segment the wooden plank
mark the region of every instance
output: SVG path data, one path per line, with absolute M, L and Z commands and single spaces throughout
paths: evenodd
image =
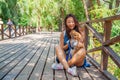
M 78 74 L 80 78 L 80 80 L 92 80 L 91 76 L 89 74 L 85 69 L 86 68 L 78 68 Z
M 27 80 L 29 78 L 29 75 L 30 75 L 31 71 L 33 68 L 31 68 L 32 66 L 30 68 L 29 61 L 28 64 L 26 65 L 24 69 L 21 71 L 21 73 L 16 77 L 16 80 L 21 80 L 22 79 L 22 80 Z M 48 51 L 49 48 L 49 45 L 47 46 L 46 47 L 44 51 L 41 56 L 42 56 L 42 61 L 41 62 L 44 62 L 47 56 L 47 52 L 46 51 Z M 40 69 L 41 65 L 38 65 Z M 43 66 L 44 66 L 44 63 L 43 63 Z M 37 63 L 35 67 L 37 66 Z M 42 55 L 44 55 L 43 57 Z M 32 60 L 30 60 L 31 62 Z M 40 63 L 38 62 L 38 63 Z M 35 68 L 34 69 L 35 70 Z M 49 43 L 48 43 L 49 44 Z M 33 58 L 34 59 L 34 58 Z M 40 59 L 41 59 L 41 58 Z M 42 70 L 43 70 L 43 69 Z
M 34 80 L 32 79 L 36 80 L 40 80 L 42 76 L 42 74 L 44 67 L 45 62 L 48 52 L 47 52 L 49 49 L 50 43 L 46 43 L 48 44 L 44 44 L 43 47 L 45 47 L 43 51 L 41 56 L 40 56 L 38 61 L 29 79 L 30 80 Z M 46 47 L 44 46 L 47 45 Z
M 32 50 L 31 54 L 33 54 L 31 56 L 27 58 L 28 60 L 25 66 L 24 67 L 16 77 L 15 79 L 18 80 L 27 80 L 35 64 L 35 62 L 37 59 L 38 58 L 35 59 L 35 57 L 39 54 L 36 54 L 37 50 L 40 48 L 40 44 L 39 43 L 35 45 L 37 46 Z M 38 57 L 39 57 L 39 56 L 38 55 Z
M 65 70 L 53 70 L 54 72 L 54 76 L 55 80 L 67 80 Z M 58 45 L 59 41 L 57 37 L 55 41 L 56 44 L 54 45 Z M 55 60 L 54 62 L 56 62 Z M 54 52 L 55 54 L 55 51 Z
M 0 63 L 12 57 L 13 55 L 19 55 L 15 53 L 19 52 L 21 49 L 24 49 L 24 47 L 26 47 L 27 45 L 22 45 L 21 43 L 20 46 L 18 46 L 12 49 L 10 51 L 6 53 L 6 55 L 3 56 L 0 58 Z M 23 48 L 22 48 L 23 47 Z
M 91 66 L 90 68 L 86 68 L 86 69 L 90 75 L 93 79 L 94 80 L 108 80 L 101 72 L 92 65 Z
M 1 41 L 0 46 L 5 46 L 3 47 L 4 49 L 0 51 L 0 58 L 4 57 L 5 56 L 10 55 L 11 52 L 15 52 L 13 51 L 18 47 L 22 46 L 23 45 L 28 45 L 30 43 L 27 43 L 31 40 L 25 40 L 27 41 L 24 40 L 20 41 L 22 40 L 18 40 L 22 38 L 17 38 L 13 40 L 14 39 L 12 39 Z
M 6 48 L 4 49 L 3 48 L 1 52 L 0 50 L 0 55 L 3 54 L 4 54 L 4 52 L 8 51 L 11 47 L 11 50 L 13 46 L 17 46 L 18 43 L 18 45 L 23 43 L 24 45 L 24 43 L 27 44 L 28 42 L 34 40 L 28 35 L 25 36 L 17 37 L 16 38 L 4 40 L 0 41 L 0 48 L 2 46 Z M 26 37 L 25 39 L 23 38 Z M 21 41 L 21 42 L 20 43 L 20 41 Z M 3 51 L 3 50 L 4 50 L 4 51 Z
M 30 58 L 30 54 L 29 56 L 25 56 L 27 57 L 22 60 L 21 61 L 20 63 L 16 65 L 16 67 L 11 70 L 3 79 L 7 79 L 8 78 L 12 80 L 16 79 L 15 78 L 21 71 L 26 65 L 29 60 L 25 60 Z M 37 56 L 39 57 L 39 52 L 37 52 L 41 50 L 38 50 L 35 55 L 36 58 L 37 59 L 36 55 Z M 41 46 L 43 44 L 42 40 L 41 43 L 39 43 Z M 40 45 L 38 45 L 36 43 L 35 47 L 36 45 L 38 46 Z M 35 58 L 31 58 L 34 59 L 35 59 Z M 29 53 L 28 52 L 28 54 L 29 54 Z M 32 64 L 32 63 L 31 62 L 31 64 Z
M 16 49 L 15 54 L 14 53 L 11 57 L 11 55 L 8 57 L 7 58 L 3 57 L 4 60 L 0 62 L 0 69 L 2 69 L 3 68 L 11 62 L 22 54 L 24 53 L 25 49 L 23 48 L 27 47 L 25 45 L 22 49 L 22 51 L 20 47 L 18 52 L 18 49 Z M 1 58 L 0 60 L 2 60 Z
M 28 48 L 26 48 L 31 46 L 27 46 L 31 44 L 24 44 L 24 43 L 21 43 L 20 45 L 16 46 L 15 47 L 12 47 L 12 49 L 9 50 L 9 52 L 3 52 L 7 54 L 4 54 L 5 56 L 2 56 L 0 57 L 0 64 L 2 62 L 5 64 L 9 63 L 11 61 L 15 58 L 15 56 L 19 55 L 19 54 L 22 54 L 23 50 Z M 3 65 L 2 63 L 0 67 L 2 67 Z M 21 53 L 18 52 L 21 52 Z M 32 42 L 32 43 L 34 43 Z M 12 56 L 14 56 L 12 57 Z M 19 53 L 19 54 L 18 54 Z M 4 62 L 3 61 L 4 61 Z M 5 62 L 5 63 L 4 62 Z
M 18 47 L 22 44 L 11 45 L 13 44 L 9 44 L 5 47 L 4 48 L 4 49 L 0 51 L 0 58 L 8 54 L 14 50 L 14 48 Z
M 90 63 L 94 66 L 101 72 L 105 75 L 103 76 L 106 76 L 108 79 L 113 80 L 118 80 L 114 77 L 116 76 L 114 76 L 105 70 L 106 71 L 101 70 L 100 66 L 93 58 L 88 55 L 86 56 Z
M 54 39 L 52 39 L 50 48 L 49 53 L 47 58 L 45 68 L 44 66 L 44 71 L 42 76 L 42 80 L 53 80 L 53 74 L 54 76 L 53 71 L 53 69 L 52 71 L 51 66 L 54 60 L 54 50 L 55 46 L 54 48 L 55 42 L 54 44 Z
M 4 43 L 2 43 L 2 40 L 0 45 L 0 54 L 2 54 L 2 52 L 1 51 L 3 51 L 3 52 L 6 51 L 6 49 L 11 48 L 12 46 L 16 46 L 11 44 L 4 44 Z M 4 50 L 4 51 L 3 51 Z
M 42 44 L 41 48 L 37 51 L 39 55 L 39 56 L 34 67 L 34 68 L 28 78 L 30 80 L 35 80 L 37 77 L 37 72 L 34 70 L 42 54 L 45 48 L 48 41 L 49 40 L 45 41 L 44 40 L 44 44 Z M 31 78 L 31 76 L 32 76 L 32 77 Z
M 32 58 L 33 53 L 32 53 L 34 50 L 35 44 L 33 47 L 32 45 L 30 49 L 29 47 L 26 51 L 25 53 L 24 51 L 24 54 L 19 56 L 19 57 L 10 63 L 6 66 L 4 68 L 0 69 L 0 79 L 4 78 L 7 73 L 8 75 L 8 71 L 9 73 L 21 60 L 25 58 L 26 61 L 28 61 L 31 56 Z M 30 57 L 25 57 L 28 56 Z M 36 42 L 36 44 L 37 44 L 37 43 Z
M 13 47 L 14 46 L 16 45 L 9 45 L 11 44 L 6 45 L 2 44 L 4 45 L 0 44 L 0 55 L 4 53 L 5 51 L 9 50 L 9 48 Z

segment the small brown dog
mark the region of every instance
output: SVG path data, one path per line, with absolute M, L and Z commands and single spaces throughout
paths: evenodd
M 74 30 L 73 29 L 70 33 L 71 37 L 72 38 L 78 41 L 79 41 L 81 37 L 80 33 Z
M 73 29 L 70 33 L 71 38 L 70 43 L 72 48 L 73 46 L 73 49 L 71 53 L 72 53 L 73 56 L 80 48 L 81 48 L 83 47 L 78 45 L 81 41 L 82 36 L 81 35 L 80 33 L 74 30 Z
M 84 36 L 82 35 L 82 31 L 81 33 L 77 32 L 74 30 L 73 29 L 70 33 L 71 37 L 70 43 L 71 47 L 73 44 L 73 49 L 71 49 L 70 53 L 72 54 L 72 58 L 68 61 L 69 66 L 72 66 L 74 64 L 76 66 L 82 66 L 83 65 L 86 53 L 85 47 L 84 44 Z

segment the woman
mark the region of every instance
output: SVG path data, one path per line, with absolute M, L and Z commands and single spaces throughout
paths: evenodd
M 68 73 L 74 76 L 77 76 L 76 66 L 79 67 L 77 66 L 82 66 L 84 64 L 84 60 L 86 53 L 86 51 L 84 45 L 84 39 L 85 35 L 84 34 L 84 30 L 81 29 L 84 29 L 80 27 L 78 22 L 74 15 L 70 14 L 68 14 L 65 19 L 64 24 L 65 22 L 65 31 L 62 32 L 60 36 L 60 43 L 57 47 L 56 45 L 56 55 L 58 59 L 59 62 L 60 60 L 60 63 L 56 63 L 52 64 L 52 68 L 55 69 L 61 69 L 65 68 Z M 71 30 L 75 30 L 81 34 L 82 36 L 82 40 L 80 40 L 77 46 L 81 47 L 83 47 L 79 49 L 72 57 L 72 58 L 67 61 L 66 58 L 67 55 L 68 57 L 68 46 L 69 48 L 68 44 L 71 39 L 70 32 Z

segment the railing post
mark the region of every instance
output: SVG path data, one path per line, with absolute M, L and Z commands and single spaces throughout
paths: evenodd
M 11 25 L 8 25 L 9 33 L 9 38 L 11 38 Z
M 2 19 L 0 17 L 0 24 L 1 34 L 1 38 L 3 41 L 4 38 L 4 34 L 3 23 Z
M 105 21 L 104 26 L 104 31 L 103 42 L 104 42 L 110 39 L 111 31 L 112 25 L 111 21 Z M 102 46 L 102 50 L 101 61 L 101 70 L 107 70 L 108 60 L 108 55 L 104 50 L 104 46 Z M 103 45 L 103 44 L 102 43 L 102 45 Z
M 16 26 L 14 26 L 15 30 L 14 28 L 15 32 L 15 36 L 16 38 L 17 34 Z
M 29 26 L 26 26 L 26 35 L 28 30 L 27 29 L 27 27 Z
M 30 26 L 28 24 L 27 31 L 28 35 L 30 32 L 30 28 L 29 30 Z
M 21 36 L 21 26 L 19 26 L 19 36 Z
M 23 25 L 22 30 L 23 36 L 24 34 L 24 29 L 25 27 Z
M 88 40 L 88 28 L 85 26 L 84 25 L 85 29 L 85 46 L 87 52 Z

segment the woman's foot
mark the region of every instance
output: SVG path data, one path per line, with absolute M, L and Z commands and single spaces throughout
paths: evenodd
M 72 75 L 75 76 L 77 76 L 77 67 L 75 66 L 71 68 L 68 68 L 67 72 Z
M 52 69 L 60 70 L 63 69 L 63 65 L 60 63 L 53 63 L 51 67 L 52 67 Z

